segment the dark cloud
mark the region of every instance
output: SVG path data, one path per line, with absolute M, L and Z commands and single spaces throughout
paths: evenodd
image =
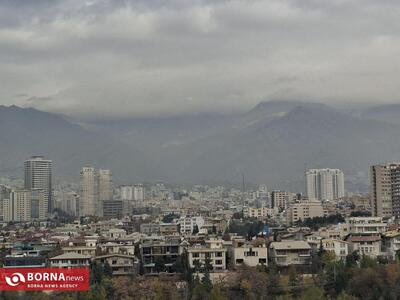
M 0 1 L 0 81 L 2 85 L 0 92 L 0 104 L 33 105 L 42 109 L 76 115 L 100 115 L 119 116 L 154 114 L 171 114 L 192 111 L 217 111 L 245 109 L 264 99 L 301 99 L 339 103 L 351 100 L 355 102 L 398 102 L 400 33 L 398 18 L 400 6 L 396 1 L 349 0 L 316 1 L 263 0 L 199 1 L 178 0 L 164 1 L 58 0 L 12 1 Z M 30 97 L 14 97 L 21 90 Z

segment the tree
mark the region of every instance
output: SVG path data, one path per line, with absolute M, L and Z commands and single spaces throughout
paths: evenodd
M 198 233 L 199 233 L 199 229 L 197 224 L 195 224 L 193 228 L 193 230 L 192 234 L 195 235 Z
M 307 288 L 300 298 L 302 300 L 323 300 L 327 299 L 324 293 L 324 290 L 320 288 L 316 287 Z
M 166 269 L 165 264 L 165 260 L 164 256 L 157 256 L 155 259 L 154 264 L 155 262 L 155 270 L 157 273 L 164 272 L 165 272 Z
M 348 268 L 357 266 L 360 257 L 356 251 L 353 251 L 353 252 L 347 255 L 346 258 L 346 265 Z
M 288 281 L 290 292 L 296 297 L 300 296 L 301 290 L 302 279 L 301 275 L 298 274 L 294 265 L 290 265 L 288 273 L 289 276 Z
M 278 269 L 275 263 L 273 262 L 269 265 L 268 269 L 268 273 L 267 288 L 271 295 L 277 295 L 283 292 L 280 286 L 280 275 L 278 271 Z

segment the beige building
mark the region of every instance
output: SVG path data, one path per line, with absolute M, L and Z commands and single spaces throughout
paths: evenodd
M 78 267 L 88 267 L 90 264 L 90 256 L 76 253 L 66 253 L 58 256 L 53 257 L 49 259 L 50 261 L 50 266 L 53 268 L 66 268 L 68 269 Z
M 391 163 L 380 165 L 374 165 L 370 167 L 370 191 L 372 214 L 373 216 L 384 217 L 390 217 L 394 215 L 399 216 L 400 214 L 400 163 L 398 162 Z
M 34 189 L 32 190 L 18 190 L 12 191 L 7 199 L 3 199 L 3 220 L 7 222 L 9 221 L 22 222 L 28 222 L 32 220 L 42 220 L 46 218 L 48 209 L 47 202 L 47 197 L 44 190 Z
M 256 208 L 254 207 L 244 207 L 243 210 L 243 216 L 246 218 L 265 218 L 269 216 L 271 216 L 275 214 L 275 210 L 267 207 Z
M 100 170 L 102 169 L 98 170 L 98 181 L 99 195 L 99 199 L 101 202 L 104 201 L 112 200 L 113 198 L 113 191 L 112 174 L 110 170 Z
M 80 188 L 79 211 L 79 216 L 103 216 L 103 202 L 112 200 L 113 196 L 112 174 L 110 170 L 97 170 L 91 167 L 83 167 L 80 173 Z
M 295 202 L 296 198 L 296 194 L 291 192 L 282 191 L 278 190 L 275 190 L 271 192 L 271 199 L 272 207 L 280 210 L 284 210 L 288 208 L 291 204 Z
M 387 224 L 383 222 L 382 218 L 378 217 L 351 217 L 346 220 L 347 225 L 348 223 L 349 233 L 352 234 L 381 234 L 385 232 L 387 227 Z
M 361 255 L 366 255 L 375 258 L 380 255 L 381 255 L 381 239 L 380 235 L 350 235 L 350 236 L 346 238 L 346 241 L 350 243 L 349 250 L 351 252 L 356 251 Z
M 63 247 L 62 245 L 62 250 L 64 254 L 73 253 L 81 254 L 83 255 L 87 255 L 91 257 L 94 257 L 96 253 L 97 246 L 98 236 L 88 236 L 84 237 L 81 237 L 73 239 L 71 239 L 64 243 Z
M 196 261 L 198 261 L 203 267 L 205 264 L 208 258 L 210 263 L 213 268 L 213 271 L 221 271 L 227 269 L 226 262 L 226 257 L 227 251 L 222 240 L 211 239 L 206 241 L 206 245 L 195 245 L 188 248 L 188 260 L 190 268 L 195 268 L 197 264 Z
M 321 202 L 317 201 L 305 201 L 303 202 L 295 203 L 293 206 L 288 209 L 287 214 L 287 220 L 289 224 L 292 224 L 300 220 L 304 220 L 308 218 L 321 217 L 325 215 L 324 210 L 322 205 Z
M 113 254 L 104 255 L 95 257 L 93 261 L 98 261 L 104 264 L 108 264 L 112 271 L 112 276 L 122 276 L 133 275 L 137 274 L 138 266 L 138 262 L 134 255 Z
M 289 241 L 272 242 L 269 247 L 269 256 L 271 260 L 275 262 L 278 266 L 301 265 L 309 265 L 311 262 L 311 247 L 307 242 L 303 241 L 297 241 L 287 240 Z
M 95 169 L 90 167 L 83 167 L 80 173 L 80 193 L 79 208 L 79 212 L 80 216 L 91 216 L 96 215 L 96 208 L 98 204 L 98 180 L 97 173 Z
M 263 265 L 267 266 L 268 260 L 268 248 L 265 242 L 254 243 L 248 242 L 243 239 L 239 240 L 233 242 L 232 249 L 232 262 L 235 267 L 243 265 L 248 265 L 246 266 L 254 267 L 259 265 Z
M 337 239 L 323 239 L 322 241 L 322 245 L 324 250 L 335 254 L 335 255 L 338 260 L 343 259 L 347 258 L 346 257 L 349 253 L 349 243 L 345 241 Z

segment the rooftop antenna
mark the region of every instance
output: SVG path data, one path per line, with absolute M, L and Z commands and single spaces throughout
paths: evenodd
M 245 177 L 243 172 L 242 175 L 242 194 L 243 208 L 245 204 L 245 196 L 244 198 L 245 192 Z

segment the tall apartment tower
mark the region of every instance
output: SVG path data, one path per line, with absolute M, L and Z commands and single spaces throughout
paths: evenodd
M 112 174 L 110 170 L 98 170 L 99 190 L 99 200 L 101 201 L 105 201 L 112 200 L 113 196 L 113 191 Z
M 379 165 L 374 165 L 370 167 L 370 199 L 372 214 L 374 216 L 383 217 L 400 216 L 400 162 L 395 162 Z
M 80 188 L 79 211 L 79 216 L 88 216 L 90 215 L 103 216 L 103 203 L 106 201 L 111 201 L 113 198 L 113 193 L 112 174 L 110 170 L 97 170 L 91 167 L 83 167 L 80 173 Z
M 24 222 L 34 220 L 42 220 L 46 218 L 47 212 L 47 206 L 44 205 L 45 201 L 46 195 L 42 189 L 34 189 L 32 190 L 12 190 L 10 193 L 8 198 L 3 200 L 3 221 L 11 221 Z
M 342 171 L 338 169 L 310 169 L 305 173 L 306 179 L 306 190 L 308 198 L 311 201 L 320 200 L 318 201 L 329 200 L 334 200 L 342 198 L 345 194 L 344 187 L 344 175 Z
M 98 170 L 98 179 L 99 199 L 96 214 L 97 215 L 103 216 L 104 214 L 104 203 L 113 200 L 113 191 L 112 174 L 110 170 Z
M 47 213 L 51 213 L 53 209 L 52 182 L 52 160 L 47 160 L 42 156 L 33 156 L 24 162 L 24 171 L 25 175 L 24 180 L 24 189 L 29 190 L 40 189 L 44 191 L 45 197 L 45 204 Z
M 134 187 L 134 191 L 133 196 L 134 194 L 134 200 L 137 201 L 144 201 L 145 197 L 145 189 L 143 185 L 144 184 L 136 184 Z
M 91 216 L 96 215 L 96 209 L 99 204 L 98 180 L 98 176 L 96 170 L 90 167 L 85 167 L 81 169 L 80 176 L 80 191 L 79 212 L 80 216 Z

